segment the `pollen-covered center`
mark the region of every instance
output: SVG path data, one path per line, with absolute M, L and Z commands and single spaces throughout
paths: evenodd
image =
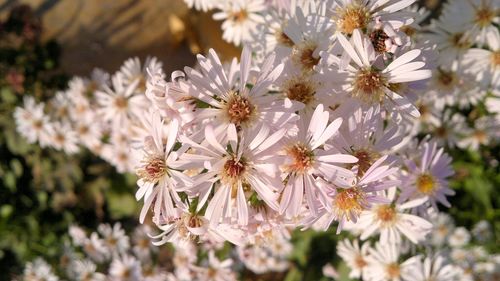
M 390 37 L 381 29 L 376 29 L 370 33 L 370 39 L 375 51 L 379 53 L 384 53 L 386 50 L 386 46 L 385 41 Z
M 313 101 L 315 96 L 316 91 L 316 87 L 310 82 L 305 79 L 293 79 L 288 81 L 285 85 L 284 90 L 285 96 L 291 100 L 302 102 L 307 105 Z
M 337 11 L 338 17 L 335 21 L 336 23 L 337 29 L 346 34 L 352 34 L 355 29 L 362 29 L 366 28 L 371 18 L 369 10 L 363 5 L 356 4 L 352 4 L 344 8 L 339 8 Z
M 348 221 L 351 220 L 352 216 L 358 217 L 361 212 L 366 209 L 367 205 L 365 192 L 356 187 L 346 189 L 341 189 L 336 195 L 333 201 L 333 204 L 336 208 L 339 217 L 345 216 Z
M 395 263 L 391 263 L 386 266 L 386 272 L 389 279 L 396 279 L 396 278 L 400 277 L 400 268 L 399 264 Z
M 380 72 L 375 69 L 369 68 L 360 69 L 356 74 L 353 84 L 353 96 L 365 101 L 373 103 L 382 101 L 384 94 L 384 88 L 386 84 L 386 80 Z
M 167 167 L 164 158 L 159 156 L 149 156 L 143 161 L 144 165 L 139 169 L 137 171 L 137 175 L 142 179 L 149 182 L 156 182 L 167 173 Z
M 476 23 L 481 27 L 486 27 L 491 24 L 495 16 L 495 10 L 493 9 L 489 9 L 485 7 L 482 8 L 477 10 L 475 16 L 475 23 Z
M 397 215 L 396 211 L 393 206 L 387 205 L 380 205 L 376 210 L 376 215 L 379 221 L 380 221 L 385 225 L 391 225 L 395 222 Z
M 297 143 L 293 145 L 286 148 L 286 152 L 288 156 L 292 159 L 291 163 L 288 165 L 287 169 L 291 172 L 295 172 L 302 173 L 308 170 L 313 167 L 314 161 L 314 154 L 309 148 L 309 147 L 301 143 Z
M 255 110 L 255 106 L 252 104 L 248 98 L 235 94 L 233 94 L 227 102 L 227 115 L 230 122 L 236 125 L 240 125 L 250 120 Z
M 429 194 L 433 193 L 436 187 L 436 181 L 434 177 L 432 175 L 428 174 L 422 174 L 417 177 L 416 184 L 417 190 L 421 193 L 425 194 Z

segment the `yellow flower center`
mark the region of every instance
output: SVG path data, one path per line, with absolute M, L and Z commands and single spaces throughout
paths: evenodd
M 336 195 L 333 201 L 333 205 L 335 206 L 337 214 L 339 218 L 344 217 L 349 221 L 350 219 L 350 214 L 354 214 L 357 218 L 361 212 L 366 209 L 366 205 L 367 205 L 365 193 L 357 187 L 353 187 L 348 189 L 341 189 Z
M 397 215 L 396 211 L 393 206 L 387 205 L 380 205 L 376 210 L 376 215 L 378 219 L 379 220 L 384 224 L 388 225 L 392 225 L 395 221 L 397 217 Z
M 416 181 L 417 190 L 421 193 L 425 194 L 429 194 L 433 193 L 436 187 L 436 182 L 433 176 L 429 174 L 423 174 L 419 175 Z
M 500 51 L 495 51 L 497 52 L 493 52 L 491 56 L 491 63 L 493 67 L 500 67 Z
M 287 170 L 294 172 L 303 173 L 312 168 L 314 161 L 314 153 L 305 145 L 301 143 L 297 143 L 291 146 L 290 146 L 285 149 L 288 156 L 292 157 L 292 163 L 287 166 Z
M 346 34 L 352 34 L 355 29 L 362 29 L 366 28 L 368 24 L 371 19 L 371 16 L 367 8 L 363 5 L 355 3 L 350 5 L 345 8 L 341 8 L 337 11 L 338 17 L 335 21 L 336 23 L 337 29 Z
M 392 263 L 386 266 L 386 272 L 389 278 L 391 279 L 398 278 L 400 275 L 400 266 L 396 263 Z
M 167 173 L 167 167 L 165 161 L 163 157 L 157 156 L 147 156 L 143 162 L 145 165 L 141 168 L 137 170 L 136 174 L 141 178 L 149 182 L 156 182 Z
M 301 66 L 303 70 L 307 71 L 311 71 L 319 62 L 320 58 L 315 56 L 314 57 L 314 52 L 317 47 L 316 43 L 312 42 L 304 42 L 299 45 L 295 46 L 292 52 L 292 58 L 295 63 Z
M 249 121 L 255 112 L 255 107 L 248 98 L 244 97 L 234 93 L 232 94 L 227 103 L 227 116 L 230 122 L 236 125 L 240 125 Z

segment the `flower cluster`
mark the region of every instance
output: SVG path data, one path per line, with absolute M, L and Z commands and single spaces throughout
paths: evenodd
M 23 274 L 16 279 L 33 281 L 44 280 L 56 281 L 61 280 L 81 281 L 88 280 L 98 281 L 102 280 L 153 281 L 157 280 L 178 281 L 204 280 L 213 281 L 224 281 L 237 280 L 236 270 L 244 266 L 257 273 L 282 271 L 288 268 L 286 257 L 292 247 L 287 238 L 268 232 L 256 244 L 235 248 L 228 252 L 224 250 L 224 243 L 208 243 L 195 245 L 189 241 L 175 245 L 173 252 L 168 249 L 160 249 L 151 244 L 149 234 L 154 231 L 147 225 L 141 225 L 128 235 L 119 223 L 112 226 L 108 224 L 100 224 L 97 230 L 88 235 L 83 229 L 77 226 L 70 226 L 68 233 L 71 238 L 71 242 L 65 243 L 63 253 L 59 258 L 59 262 L 54 268 L 41 258 L 35 260 L 26 264 Z M 228 257 L 221 260 L 224 256 Z
M 134 142 L 138 141 L 144 128 L 140 121 L 143 117 L 143 113 L 150 107 L 151 103 L 144 94 L 147 81 L 147 69 L 157 73 L 161 73 L 162 64 L 154 58 L 147 59 L 143 67 L 137 57 L 126 61 L 120 69 L 113 76 L 99 69 L 93 71 L 90 78 L 75 77 L 69 82 L 67 90 L 58 92 L 46 104 L 42 102 L 37 103 L 33 97 L 25 97 L 24 106 L 17 108 L 14 115 L 18 132 L 22 135 L 31 143 L 37 142 L 43 147 L 51 147 L 69 154 L 73 154 L 79 151 L 79 145 L 86 148 L 115 166 L 119 172 L 134 172 L 137 161 L 131 152 Z
M 456 227 L 450 216 L 444 213 L 434 213 L 430 216 L 436 223 L 431 232 L 429 238 L 419 250 L 420 254 L 415 255 L 415 249 L 406 246 L 398 247 L 394 244 L 377 242 L 373 246 L 369 241 L 362 244 L 357 240 L 344 239 L 337 246 L 337 252 L 350 269 L 349 277 L 364 280 L 397 280 L 414 281 L 437 280 L 443 281 L 454 280 L 464 281 L 481 280 L 496 280 L 500 273 L 500 260 L 498 255 L 491 255 L 483 245 L 491 240 L 492 235 L 489 223 L 482 221 L 476 224 L 473 229 L 475 241 L 471 241 L 471 234 L 465 227 Z M 335 278 L 339 275 L 331 265 L 327 265 L 324 269 L 325 276 Z

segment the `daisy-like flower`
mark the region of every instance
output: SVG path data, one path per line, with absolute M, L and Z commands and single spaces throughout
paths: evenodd
M 39 142 L 41 147 L 44 147 L 52 143 L 51 137 L 53 133 L 53 128 L 49 121 L 49 116 L 44 113 L 44 103 L 36 103 L 33 97 L 26 97 L 23 102 L 24 102 L 23 107 L 16 107 L 14 114 L 16 125 L 16 129 L 22 136 L 26 138 L 29 143 Z
M 231 281 L 236 280 L 236 275 L 230 268 L 234 262 L 230 259 L 228 259 L 221 261 L 216 257 L 214 252 L 210 250 L 208 260 L 208 267 L 193 266 L 193 270 L 196 274 L 198 280 L 215 281 Z
M 130 247 L 129 238 L 126 234 L 120 223 L 115 223 L 112 228 L 109 224 L 102 224 L 98 226 L 98 232 L 102 235 L 104 242 L 105 247 L 106 247 L 108 252 L 112 253 L 115 256 L 125 253 Z
M 297 217 L 300 213 L 305 194 L 306 204 L 313 215 L 317 214 L 321 205 L 327 205 L 328 198 L 321 188 L 318 187 L 315 181 L 315 177 L 321 177 L 325 180 L 329 181 L 338 186 L 344 187 L 348 187 L 352 186 L 354 178 L 354 173 L 347 169 L 336 165 L 347 163 L 351 164 L 359 161 L 356 157 L 321 148 L 338 130 L 342 122 L 342 118 L 338 118 L 329 124 L 329 111 L 324 111 L 322 103 L 316 107 L 314 112 L 310 118 L 300 120 L 297 135 L 288 141 L 283 150 L 286 157 L 285 163 L 282 167 L 284 171 L 287 175 L 285 180 L 286 184 L 282 192 L 279 210 L 281 214 L 285 212 L 288 217 Z
M 399 202 L 403 202 L 411 198 L 418 198 L 427 197 L 433 207 L 437 210 L 437 201 L 447 207 L 451 207 L 446 197 L 456 193 L 448 187 L 448 178 L 454 174 L 451 164 L 452 159 L 445 153 L 443 148 L 438 149 L 436 141 L 429 141 L 422 144 L 421 156 L 416 160 L 410 160 L 406 161 L 407 175 L 403 177 L 402 190 L 400 195 Z
M 430 218 L 433 223 L 433 228 L 430 241 L 434 246 L 440 246 L 444 244 L 455 227 L 452 218 L 448 214 L 444 213 L 435 213 L 435 209 L 430 208 L 429 210 L 432 211 L 429 215 Z
M 477 75 L 477 81 L 491 87 L 496 91 L 500 91 L 500 31 L 497 30 L 487 37 L 489 50 L 474 48 L 468 50 L 464 55 L 463 64 L 467 66 L 467 71 Z
M 88 238 L 84 241 L 82 246 L 84 251 L 88 257 L 89 257 L 94 261 L 98 263 L 101 263 L 109 259 L 110 255 L 102 239 L 100 239 L 97 233 L 93 232 L 90 236 L 90 238 Z
M 402 10 L 414 3 L 417 0 L 405 0 L 401 1 L 395 0 L 334 0 L 334 5 L 333 6 L 327 15 L 336 26 L 336 30 L 344 34 L 351 35 L 357 29 L 364 30 L 372 28 L 376 24 L 376 20 L 388 23 L 392 29 L 398 29 L 413 22 L 413 17 L 412 13 Z
M 400 245 L 393 243 L 381 243 L 376 243 L 374 248 L 370 248 L 368 257 L 366 258 L 367 264 L 365 271 L 363 272 L 365 280 L 376 281 L 397 281 L 406 280 L 406 273 L 413 265 L 411 259 L 401 263 L 399 260 L 400 258 Z
M 464 27 L 460 25 L 455 25 L 443 20 L 436 21 L 432 21 L 430 28 L 429 26 L 430 33 L 424 34 L 422 40 L 427 41 L 432 44 L 437 44 L 436 49 L 439 53 L 437 62 L 442 68 L 446 68 L 448 70 L 458 70 L 458 64 L 462 59 L 465 53 L 473 44 L 473 42 L 468 34 L 466 34 Z
M 135 257 L 128 255 L 123 255 L 125 256 L 115 258 L 111 263 L 109 270 L 110 281 L 136 281 L 143 280 L 141 272 L 141 265 L 139 261 Z
M 96 264 L 86 258 L 85 260 L 73 260 L 69 266 L 71 269 L 71 276 L 73 280 L 82 281 L 90 280 L 97 281 L 106 281 L 106 277 L 103 273 L 96 272 L 97 268 Z
M 458 147 L 465 149 L 469 149 L 478 150 L 481 145 L 485 146 L 489 145 L 492 141 L 496 140 L 500 135 L 500 130 L 499 132 L 500 125 L 498 121 L 492 116 L 484 116 L 474 120 L 474 128 L 467 127 L 462 130 L 463 137 L 457 144 Z
M 190 191 L 198 193 L 199 197 L 198 210 L 204 206 L 212 190 L 215 192 L 208 204 L 205 214 L 213 227 L 225 219 L 237 218 L 239 225 L 248 225 L 248 212 L 249 199 L 255 193 L 258 199 L 264 201 L 266 205 L 272 209 L 277 210 L 278 206 L 277 202 L 278 196 L 277 192 L 281 189 L 282 184 L 278 172 L 279 158 L 274 156 L 279 148 L 277 145 L 287 131 L 283 128 L 271 134 L 270 129 L 263 124 L 259 130 L 251 130 L 239 137 L 233 124 L 229 129 L 228 142 L 219 142 L 216 138 L 214 130 L 210 124 L 205 129 L 205 142 L 199 144 L 185 137 L 181 138 L 182 142 L 190 145 L 197 153 L 184 153 L 180 158 L 186 163 L 184 168 L 191 169 L 203 168 L 208 171 L 199 175 Z M 233 199 L 236 207 L 234 214 L 233 205 Z
M 407 52 L 394 59 L 390 64 L 383 68 L 378 68 L 375 62 L 376 57 L 374 49 L 369 39 L 363 36 L 359 30 L 354 30 L 350 42 L 343 34 L 338 34 L 338 40 L 351 59 L 351 63 L 345 69 L 348 73 L 349 77 L 345 80 L 343 87 L 349 94 L 353 98 L 366 104 L 374 105 L 379 103 L 386 109 L 391 112 L 395 110 L 416 117 L 420 115 L 416 107 L 405 97 L 395 92 L 398 84 L 426 79 L 431 76 L 431 71 L 426 69 L 422 69 L 426 64 L 422 61 L 413 61 L 421 54 L 421 50 L 415 49 Z M 338 62 L 342 65 L 344 62 Z
M 380 110 L 380 106 L 376 105 L 367 109 L 357 108 L 339 130 L 339 134 L 335 135 L 333 139 L 333 145 L 345 153 L 350 154 L 358 158 L 358 162 L 354 166 L 357 171 L 357 175 L 361 177 L 382 155 L 390 153 L 392 149 L 402 141 L 402 137 L 397 126 L 384 124 L 384 118 Z
M 356 223 L 359 217 L 362 212 L 371 208 L 373 203 L 391 203 L 386 198 L 377 195 L 377 192 L 392 187 L 394 187 L 400 183 L 398 180 L 390 180 L 389 177 L 395 173 L 398 169 L 384 163 L 388 156 L 384 156 L 376 161 L 352 187 L 346 188 L 340 188 L 320 182 L 320 186 L 329 197 L 331 204 L 327 204 L 322 212 L 319 213 L 322 215 L 316 217 L 321 220 L 322 228 L 326 230 L 333 220 L 340 222 L 337 228 L 337 233 L 340 233 L 345 223 L 350 222 Z
M 52 123 L 53 134 L 51 137 L 51 146 L 58 150 L 63 150 L 67 154 L 73 154 L 79 151 L 77 144 L 78 140 L 77 132 L 73 130 L 70 124 L 66 122 L 63 123 L 59 122 Z
M 470 242 L 471 236 L 469 232 L 466 228 L 462 227 L 457 227 L 449 237 L 448 242 L 450 246 L 454 248 L 458 248 L 462 247 L 466 245 Z
M 222 24 L 223 34 L 223 39 L 236 45 L 239 45 L 252 39 L 251 34 L 257 31 L 257 25 L 263 23 L 264 19 L 261 14 L 265 11 L 266 7 L 264 0 L 235 0 L 233 1 L 225 1 L 216 6 L 222 11 L 213 14 L 213 18 L 216 20 L 225 20 Z
M 140 222 L 143 223 L 146 215 L 151 206 L 153 206 L 153 220 L 157 223 L 160 219 L 167 220 L 178 216 L 174 206 L 182 203 L 176 191 L 180 188 L 188 185 L 191 181 L 188 176 L 175 169 L 175 161 L 178 155 L 173 150 L 177 140 L 179 126 L 178 121 L 174 119 L 166 127 L 157 112 L 152 112 L 150 116 L 149 125 L 149 135 L 144 140 L 141 164 L 137 168 L 136 173 L 140 179 L 136 182 L 139 187 L 136 193 L 136 199 L 139 200 L 143 197 L 145 202 L 140 214 Z
M 371 210 L 362 212 L 359 219 L 356 224 L 349 224 L 348 229 L 361 230 L 361 234 L 360 239 L 364 240 L 376 233 L 380 233 L 380 243 L 384 244 L 389 243 L 401 243 L 401 233 L 412 242 L 416 244 L 423 239 L 432 229 L 432 224 L 426 220 L 418 216 L 409 214 L 403 211 L 412 209 L 423 204 L 428 199 L 424 197 L 410 201 L 403 204 L 382 204 L 374 205 Z M 390 188 L 386 193 L 389 200 L 393 202 L 396 192 L 396 188 Z
M 468 36 L 474 40 L 479 46 L 483 46 L 487 41 L 490 36 L 493 36 L 493 33 L 498 32 L 496 25 L 500 24 L 500 5 L 498 1 L 490 0 L 459 0 L 457 1 L 450 1 L 445 4 L 442 11 L 441 20 L 450 24 L 453 25 L 462 27 L 467 32 Z
M 449 264 L 446 259 L 443 255 L 438 254 L 433 257 L 425 257 L 425 258 L 420 255 L 410 258 L 407 262 L 411 263 L 411 266 L 405 268 L 405 280 L 410 281 L 426 281 L 430 280 L 449 281 L 456 280 L 455 278 L 457 273 L 453 265 Z
M 279 128 L 284 124 L 294 121 L 299 117 L 294 113 L 297 109 L 289 101 L 281 99 L 276 95 L 267 95 L 268 89 L 279 76 L 283 69 L 283 64 L 273 67 L 274 56 L 270 56 L 263 64 L 255 78 L 251 72 L 251 51 L 244 47 L 238 72 L 238 65 L 234 59 L 227 74 L 214 50 L 210 48 L 208 58 L 198 55 L 198 61 L 201 67 L 202 73 L 190 68 L 186 67 L 185 70 L 189 79 L 189 95 L 194 97 L 208 104 L 210 108 L 199 109 L 196 113 L 196 120 L 201 121 L 210 118 L 214 118 L 213 122 L 216 132 L 222 133 L 226 131 L 217 129 L 218 125 L 226 128 L 231 124 L 244 128 L 251 128 L 258 124 L 265 123 L 269 126 Z M 249 90 L 247 84 L 254 84 Z
M 142 68 L 139 58 L 135 57 L 136 58 L 130 58 L 124 62 L 119 72 L 122 74 L 124 86 L 126 88 L 131 85 L 138 80 L 136 88 L 137 94 L 144 94 L 146 89 L 146 85 L 149 77 L 148 72 L 157 74 L 164 75 L 162 68 L 162 63 L 155 57 L 147 57 Z
M 344 239 L 337 244 L 337 252 L 340 257 L 346 262 L 350 269 L 349 278 L 362 278 L 364 274 L 363 273 L 366 269 L 368 263 L 366 259 L 370 248 L 370 243 L 364 243 L 360 248 L 359 241 L 355 239 L 352 243 L 349 239 Z
M 144 95 L 134 95 L 139 82 L 139 79 L 125 87 L 123 74 L 118 73 L 112 77 L 112 81 L 113 89 L 107 86 L 104 87 L 104 91 L 98 91 L 95 93 L 97 102 L 100 108 L 98 110 L 104 121 L 114 124 L 112 126 L 122 127 L 128 125 L 132 117 L 136 115 L 140 115 L 142 110 L 146 108 L 145 98 Z
M 34 262 L 29 262 L 26 266 L 23 273 L 23 280 L 44 281 L 58 281 L 59 279 L 53 272 L 52 268 L 46 261 L 41 258 L 37 258 Z

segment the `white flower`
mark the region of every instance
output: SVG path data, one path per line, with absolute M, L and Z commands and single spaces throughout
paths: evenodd
M 110 281 L 139 281 L 144 279 L 141 272 L 141 265 L 139 261 L 135 257 L 127 255 L 123 255 L 125 256 L 114 258 L 109 268 Z
M 256 32 L 258 23 L 263 23 L 263 18 L 262 14 L 266 8 L 264 0 L 235 0 L 231 1 L 222 1 L 217 7 L 222 10 L 214 14 L 213 17 L 216 20 L 225 20 L 222 24 L 223 34 L 223 39 L 236 45 L 243 44 L 252 39 L 251 34 Z
M 469 231 L 466 228 L 462 227 L 457 227 L 451 235 L 449 236 L 448 243 L 451 247 L 455 248 L 459 248 L 464 246 L 468 244 L 471 238 Z
M 366 259 L 370 248 L 370 243 L 364 243 L 360 248 L 358 239 L 352 242 L 348 239 L 344 239 L 337 244 L 337 251 L 339 256 L 346 262 L 350 269 L 349 278 L 361 278 L 368 264 Z
M 448 178 L 454 174 L 451 164 L 452 159 L 449 155 L 445 153 L 443 148 L 438 149 L 436 142 L 431 141 L 418 145 L 422 147 L 420 157 L 406 161 L 407 175 L 403 176 L 402 191 L 400 195 L 399 202 L 403 202 L 410 198 L 416 198 L 427 197 L 433 207 L 437 210 L 437 201 L 447 207 L 451 206 L 446 197 L 456 193 L 448 187 Z
M 28 262 L 24 270 L 23 275 L 23 280 L 36 281 L 58 281 L 59 279 L 52 271 L 51 267 L 46 261 L 41 258 L 37 258 L 34 262 Z
M 424 239 L 426 234 L 430 232 L 432 228 L 432 224 L 426 220 L 418 216 L 409 214 L 403 211 L 414 208 L 424 203 L 428 199 L 424 197 L 401 204 L 381 204 L 373 206 L 371 210 L 362 212 L 357 223 L 348 227 L 351 228 L 362 230 L 360 238 L 364 240 L 378 232 L 380 233 L 380 241 L 382 244 L 389 243 L 401 243 L 401 233 L 412 242 L 416 244 Z M 393 188 L 389 190 L 387 198 L 392 201 L 394 198 L 396 190 Z
M 102 235 L 103 239 L 104 245 L 107 249 L 107 251 L 111 253 L 115 256 L 126 253 L 130 247 L 129 238 L 121 227 L 121 223 L 115 223 L 112 228 L 109 224 L 100 224 L 98 227 L 98 232 Z
M 214 252 L 210 250 L 209 255 L 208 266 L 206 267 L 193 266 L 193 269 L 196 273 L 196 275 L 199 280 L 214 281 L 231 281 L 236 280 L 236 275 L 230 268 L 233 262 L 231 259 L 228 259 L 221 261 L 216 257 Z
M 364 280 L 375 281 L 395 281 L 406 280 L 405 272 L 412 266 L 412 261 L 408 260 L 402 263 L 399 262 L 400 249 L 400 245 L 392 242 L 387 243 L 381 242 L 383 243 L 376 243 L 374 248 L 368 248 L 369 254 L 366 259 L 367 263 L 367 267 L 363 273 Z
M 314 216 L 317 214 L 321 205 L 327 205 L 328 198 L 321 188 L 319 188 L 315 182 L 315 177 L 320 177 L 337 185 L 343 187 L 349 187 L 353 185 L 354 173 L 347 169 L 339 166 L 336 164 L 351 163 L 357 163 L 357 158 L 353 156 L 339 153 L 333 150 L 326 150 L 321 148 L 338 130 L 342 122 L 342 118 L 338 118 L 329 124 L 329 112 L 324 110 L 322 104 L 319 104 L 310 118 L 300 120 L 297 135 L 287 140 L 283 150 L 286 157 L 285 163 L 282 167 L 287 175 L 285 187 L 282 192 L 279 210 L 281 214 L 285 212 L 288 217 L 295 217 L 299 215 L 303 204 L 304 194 L 306 205 Z
M 419 117 L 419 113 L 415 106 L 405 97 L 394 91 L 397 84 L 423 80 L 431 77 L 431 71 L 427 69 L 422 69 L 426 64 L 422 61 L 413 61 L 421 54 L 421 50 L 415 49 L 407 52 L 394 59 L 390 64 L 384 67 L 378 67 L 375 63 L 376 55 L 372 45 L 369 40 L 365 37 L 356 28 L 349 42 L 343 34 L 338 34 L 338 38 L 339 42 L 342 46 L 353 63 L 348 64 L 345 69 L 349 76 L 343 83 L 343 88 L 348 92 L 350 97 L 363 103 L 373 105 L 380 102 L 384 108 L 391 112 L 395 110 L 415 117 Z M 336 61 L 342 67 L 346 62 Z
M 139 178 L 137 182 L 139 188 L 136 193 L 136 199 L 139 200 L 143 197 L 145 202 L 140 214 L 140 223 L 144 222 L 145 216 L 152 205 L 153 207 L 153 220 L 156 224 L 161 220 L 168 220 L 177 216 L 175 205 L 182 205 L 181 201 L 177 193 L 178 190 L 190 184 L 191 180 L 184 174 L 175 169 L 175 161 L 177 157 L 177 153 L 172 150 L 177 141 L 179 126 L 178 121 L 174 119 L 166 127 L 157 112 L 151 112 L 148 125 L 149 133 L 144 139 L 141 164 L 137 168 L 136 172 Z
M 455 280 L 457 273 L 453 265 L 449 264 L 446 259 L 443 255 L 438 254 L 433 257 L 423 257 L 419 255 L 411 258 L 407 261 L 413 264 L 406 269 L 405 276 L 405 281 L 426 281 L 430 280 L 441 281 L 451 281 Z

